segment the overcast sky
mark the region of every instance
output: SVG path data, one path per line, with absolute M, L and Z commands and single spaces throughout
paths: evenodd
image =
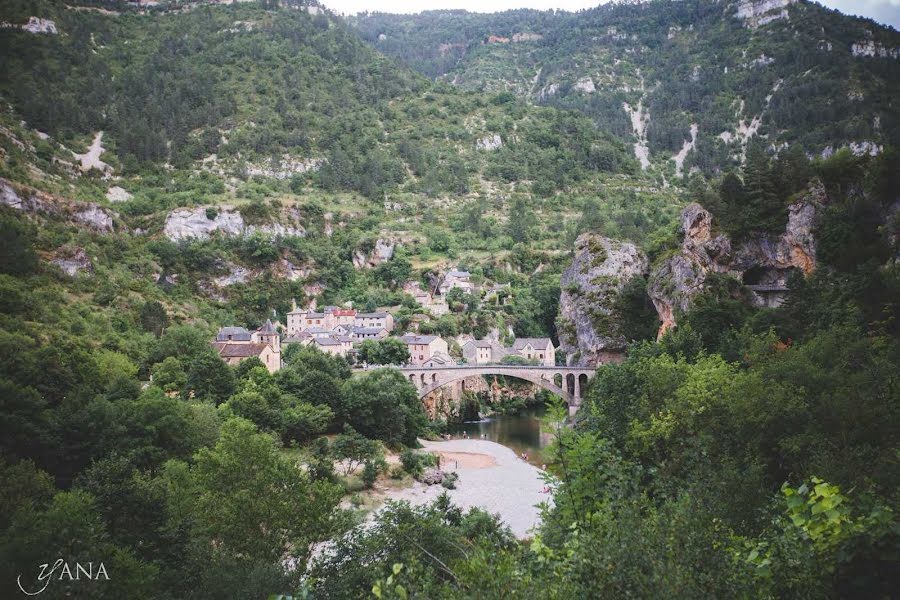
M 573 11 L 592 7 L 604 2 L 600 0 L 413 0 L 322 0 L 325 5 L 339 13 L 354 13 L 370 11 L 410 13 L 436 9 L 462 9 L 478 12 L 495 12 L 519 8 L 549 9 L 553 8 Z M 855 14 L 872 18 L 900 30 L 900 0 L 821 0 L 822 4 L 849 14 Z

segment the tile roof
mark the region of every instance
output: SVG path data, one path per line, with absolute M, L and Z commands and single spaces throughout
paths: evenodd
M 547 347 L 551 342 L 550 338 L 517 338 L 512 345 L 515 350 L 520 350 L 529 344 L 536 349 L 542 349 Z
M 408 334 L 399 338 L 407 344 L 429 344 L 439 338 L 438 336 L 422 335 L 417 335 Z
M 214 346 L 222 358 L 246 358 L 260 355 L 268 346 L 268 344 L 250 343 L 239 343 L 215 342 Z
M 274 326 L 268 318 L 264 325 L 257 330 L 260 333 L 271 333 L 273 334 L 277 332 Z
M 376 334 L 382 331 L 387 331 L 382 327 L 351 327 L 350 331 L 355 334 Z
M 248 341 L 251 339 L 251 335 L 250 331 L 243 327 L 228 327 L 223 327 L 217 332 L 216 341 L 225 342 L 230 340 L 239 341 Z

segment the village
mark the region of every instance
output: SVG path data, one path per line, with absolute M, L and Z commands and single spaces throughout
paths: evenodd
M 293 343 L 313 347 L 330 355 L 343 357 L 356 368 L 367 369 L 373 366 L 359 350 L 367 342 L 397 341 L 408 353 L 408 359 L 398 365 L 441 368 L 457 365 L 523 364 L 556 366 L 556 348 L 550 338 L 517 338 L 508 344 L 503 344 L 497 335 L 479 340 L 465 334 L 449 340 L 436 335 L 425 335 L 412 331 L 397 332 L 393 315 L 388 311 L 362 312 L 349 306 L 297 307 L 295 302 L 292 310 L 287 313 L 285 325 L 268 319 L 260 328 L 253 331 L 241 326 L 227 326 L 220 329 L 212 343 L 221 358 L 231 366 L 250 358 L 258 358 L 271 374 L 282 368 L 282 348 Z M 434 314 L 444 314 L 447 310 L 446 295 L 455 288 L 468 293 L 479 293 L 467 271 L 450 270 L 433 294 L 416 285 L 406 286 L 419 304 Z

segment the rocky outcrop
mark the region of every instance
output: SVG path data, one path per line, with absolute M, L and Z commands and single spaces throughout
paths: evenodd
M 50 262 L 58 267 L 70 277 L 74 277 L 81 273 L 93 273 L 93 265 L 83 249 L 79 248 L 60 252 L 57 257 L 50 260 Z
M 590 366 L 617 359 L 625 349 L 628 341 L 626 335 L 620 328 L 620 321 L 613 305 L 619 292 L 633 277 L 647 274 L 648 260 L 634 244 L 613 240 L 594 234 L 582 234 L 576 241 L 575 257 L 572 264 L 563 272 L 561 280 L 560 315 L 558 323 L 560 346 L 567 354 L 569 365 Z
M 113 217 L 108 212 L 96 205 L 92 204 L 88 204 L 73 214 L 73 218 L 76 222 L 87 226 L 101 232 L 112 232 L 114 228 L 113 225 Z
M 737 6 L 736 16 L 744 21 L 745 25 L 750 28 L 755 28 L 760 27 L 777 20 L 789 18 L 787 7 L 797 2 L 797 0 L 746 0 Z
M 15 24 L 6 22 L 0 23 L 0 28 L 5 28 L 20 29 L 26 32 L 37 34 L 49 34 L 54 35 L 58 34 L 58 30 L 54 21 L 33 16 L 24 24 Z
M 254 176 L 268 177 L 281 180 L 289 178 L 296 174 L 303 174 L 318 171 L 324 163 L 324 159 L 318 158 L 305 158 L 297 157 L 286 154 L 279 159 L 271 159 L 264 163 L 247 165 L 247 175 Z
M 477 150 L 492 151 L 501 148 L 503 144 L 500 134 L 494 134 L 492 135 L 488 135 L 476 140 L 475 146 Z
M 228 272 L 224 275 L 213 279 L 214 285 L 219 288 L 228 287 L 236 284 L 245 283 L 252 275 L 251 271 L 244 267 L 230 263 L 224 265 Z
M 816 268 L 816 254 L 813 230 L 817 210 L 826 200 L 825 190 L 820 183 L 815 183 L 799 201 L 789 206 L 788 222 L 784 233 L 779 236 L 760 235 L 752 238 L 735 247 L 728 235 L 715 232 L 713 215 L 698 204 L 692 204 L 684 209 L 681 219 L 683 238 L 681 249 L 652 270 L 648 283 L 648 293 L 662 322 L 659 337 L 676 325 L 677 314 L 688 311 L 696 297 L 708 289 L 710 274 L 723 274 L 734 278 L 750 288 L 753 301 L 758 305 L 778 306 L 786 291 L 788 278 L 795 271 L 810 273 Z
M 572 90 L 589 94 L 594 93 L 596 89 L 592 79 L 589 77 L 582 77 L 572 85 Z
M 444 474 L 441 470 L 437 469 L 429 469 L 423 473 L 421 481 L 427 485 L 434 485 L 441 484 L 444 479 Z
M 112 186 L 107 191 L 106 196 L 109 201 L 114 203 L 125 202 L 131 199 L 133 195 L 120 186 Z
M 305 236 L 305 231 L 300 225 L 285 225 L 278 223 L 259 225 L 246 225 L 240 213 L 229 206 L 182 208 L 170 212 L 166 219 L 164 233 L 172 241 L 208 239 L 215 232 L 228 236 L 250 235 L 257 233 L 271 237 L 301 237 Z
M 353 264 L 357 269 L 370 268 L 375 267 L 383 263 L 388 261 L 393 257 L 396 245 L 393 241 L 379 238 L 376 241 L 374 246 L 371 251 L 367 252 L 363 249 L 356 250 L 353 255 Z
M 116 213 L 89 202 L 79 202 L 13 183 L 7 180 L 0 179 L 0 203 L 13 209 L 31 215 L 40 215 L 66 219 L 78 225 L 85 226 L 95 231 L 103 233 L 110 233 L 114 231 L 114 219 L 118 217 Z
M 166 236 L 173 241 L 178 241 L 190 239 L 208 239 L 213 232 L 220 232 L 227 236 L 239 235 L 244 233 L 245 225 L 241 214 L 227 209 L 229 207 L 221 207 L 215 211 L 202 207 L 177 209 L 169 213 L 166 219 L 164 231 Z
M 880 43 L 877 43 L 873 40 L 863 40 L 851 44 L 851 51 L 852 55 L 858 57 L 881 58 L 900 58 L 900 48 L 892 47 L 894 48 L 887 47 Z

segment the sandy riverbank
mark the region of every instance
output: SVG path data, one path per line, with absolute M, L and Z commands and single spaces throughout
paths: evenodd
M 454 504 L 464 509 L 479 507 L 491 513 L 497 513 L 518 538 L 529 537 L 531 529 L 539 523 L 539 511 L 535 506 L 540 503 L 553 501 L 551 496 L 542 492 L 545 486 L 538 468 L 517 457 L 513 450 L 491 441 L 462 439 L 436 442 L 422 441 L 425 451 L 442 454 L 442 470 L 456 471 L 459 476 L 456 490 L 446 490 L 441 485 L 429 486 L 416 482 L 412 487 L 385 491 L 384 500 L 406 500 L 415 505 L 430 503 L 443 492 L 447 492 Z

